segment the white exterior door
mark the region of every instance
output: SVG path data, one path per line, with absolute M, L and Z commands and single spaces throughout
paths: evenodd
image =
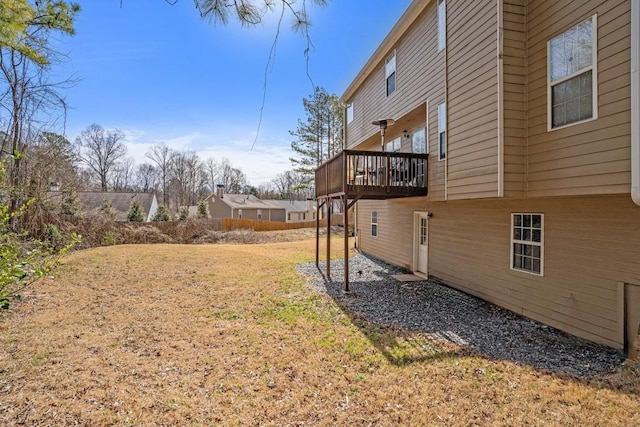
M 415 214 L 414 237 L 414 258 L 415 272 L 426 277 L 428 274 L 428 221 L 429 217 L 427 212 L 420 212 Z

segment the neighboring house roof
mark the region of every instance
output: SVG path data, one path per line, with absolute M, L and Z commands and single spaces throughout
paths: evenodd
M 214 193 L 211 197 L 219 200 L 223 202 L 233 209 L 284 209 L 284 207 L 272 200 L 262 200 L 253 195 L 225 193 L 220 200 Z
M 158 208 L 155 194 L 151 193 L 131 192 L 110 192 L 88 191 L 81 191 L 76 193 L 78 198 L 79 206 L 82 213 L 97 213 L 100 209 L 104 200 L 108 200 L 116 215 L 115 221 L 127 221 L 127 216 L 132 202 L 135 198 L 140 202 L 143 212 L 145 220 L 149 220 L 150 215 L 155 214 L 151 211 Z M 62 192 L 50 192 L 49 195 L 51 200 L 57 205 L 61 202 Z
M 305 201 L 278 200 L 268 200 L 271 202 L 279 206 L 284 207 L 287 213 L 294 212 L 308 212 L 308 203 Z M 313 210 L 316 211 L 315 201 L 313 205 Z
M 278 200 L 269 199 L 265 200 L 259 198 L 253 195 L 241 194 L 235 194 L 225 193 L 221 199 L 215 194 L 212 194 L 209 198 L 220 200 L 225 203 L 230 207 L 234 209 L 261 209 L 284 210 L 288 213 L 293 212 L 307 212 L 308 205 L 306 201 Z M 316 210 L 315 201 L 314 203 L 313 209 Z

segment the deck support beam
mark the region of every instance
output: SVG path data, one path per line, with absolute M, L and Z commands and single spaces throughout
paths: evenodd
M 326 276 L 330 281 L 331 275 L 331 269 L 330 265 L 331 253 L 331 227 L 332 205 L 333 202 L 331 197 L 329 197 L 326 202 L 327 206 L 327 239 L 326 258 L 327 256 L 326 265 Z
M 347 196 L 343 195 L 341 199 L 343 210 L 344 237 L 344 291 L 349 293 L 349 232 L 348 209 L 348 203 Z

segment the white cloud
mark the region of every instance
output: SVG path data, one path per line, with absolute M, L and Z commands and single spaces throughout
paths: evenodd
M 255 131 L 247 134 L 245 138 L 226 138 L 222 135 L 218 136 L 208 135 L 197 132 L 161 139 L 150 137 L 144 130 L 124 130 L 126 137 L 125 144 L 128 150 L 128 155 L 134 159 L 137 165 L 149 161 L 145 156 L 152 146 L 164 144 L 176 151 L 183 151 L 187 150 L 196 152 L 203 161 L 211 157 L 217 160 L 228 159 L 233 166 L 243 171 L 251 184 L 257 186 L 270 181 L 278 174 L 291 169 L 289 158 L 291 154 L 288 142 L 281 141 L 259 142 L 254 145 Z M 226 135 L 233 135 L 228 130 Z

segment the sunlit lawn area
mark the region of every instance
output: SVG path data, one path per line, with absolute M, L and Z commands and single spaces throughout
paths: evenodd
M 252 245 L 136 245 L 107 247 L 74 253 L 52 277 L 37 283 L 0 323 L 0 425 L 298 425 L 528 425 L 625 426 L 640 425 L 640 389 L 637 369 L 626 367 L 611 377 L 590 379 L 551 375 L 501 360 L 488 360 L 451 344 L 432 341 L 423 335 L 374 325 L 344 312 L 334 301 L 307 288 L 294 265 L 313 260 L 314 240 Z M 334 255 L 341 256 L 342 239 L 334 239 Z

